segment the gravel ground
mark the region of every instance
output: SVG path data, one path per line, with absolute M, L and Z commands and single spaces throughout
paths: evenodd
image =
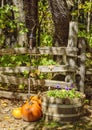
M 19 101 L 10 100 L 6 99 L 0 99 L 0 130 L 92 130 L 92 116 L 91 112 L 92 110 L 90 110 L 90 114 L 87 116 L 82 117 L 79 121 L 73 123 L 59 124 L 55 122 L 46 122 L 42 119 L 36 122 L 25 122 L 25 121 L 21 119 L 19 120 L 20 119 L 16 119 L 12 116 L 11 112 L 12 113 L 13 108 L 15 108 L 21 106 L 22 103 L 23 105 L 23 102 Z

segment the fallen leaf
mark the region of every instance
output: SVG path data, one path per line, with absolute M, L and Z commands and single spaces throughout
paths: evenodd
M 11 118 L 9 116 L 5 116 L 4 119 L 7 120 Z
M 6 107 L 7 105 L 8 107 L 8 103 L 4 102 L 3 104 L 2 102 L 2 106 Z

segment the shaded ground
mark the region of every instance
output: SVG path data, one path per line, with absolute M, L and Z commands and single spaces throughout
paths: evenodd
M 18 120 L 13 118 L 11 113 L 13 108 L 21 106 L 23 102 L 17 101 L 11 100 L 13 101 L 6 99 L 0 99 L 0 130 L 92 130 L 92 114 L 88 116 L 82 117 L 79 121 L 72 123 L 63 124 L 59 124 L 55 122 L 46 122 L 42 119 L 36 122 L 26 122 L 21 119 L 22 120 Z

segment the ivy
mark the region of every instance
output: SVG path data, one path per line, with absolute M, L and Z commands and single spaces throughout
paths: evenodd
M 38 9 L 39 7 L 38 14 L 39 18 L 38 16 L 39 26 L 38 30 L 37 34 L 38 32 L 37 36 L 39 36 L 36 38 L 40 37 L 40 41 L 37 41 L 41 43 L 39 43 L 41 47 L 42 46 L 51 46 L 52 45 L 53 31 L 53 25 L 52 16 L 49 9 L 48 2 L 47 0 L 40 0 L 38 3 Z
M 28 30 L 25 25 L 22 21 L 19 23 L 18 23 L 17 19 L 19 16 L 19 12 L 17 7 L 15 6 L 9 5 L 7 4 L 2 7 L 0 7 L 0 27 L 1 31 L 0 36 L 1 40 L 0 41 L 0 45 L 2 45 L 3 44 L 5 39 L 5 35 L 10 35 L 15 32 L 16 34 L 17 30 L 17 26 L 19 26 L 20 30 L 19 29 L 20 33 L 24 34 L 22 33 L 28 32 Z

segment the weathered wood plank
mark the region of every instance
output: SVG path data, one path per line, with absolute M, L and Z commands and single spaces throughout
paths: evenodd
M 86 69 L 85 74 L 88 75 L 92 75 L 92 69 Z M 80 70 L 80 66 L 77 71 L 76 69 L 76 74 L 79 74 Z
M 84 92 L 85 82 L 85 78 L 86 68 L 85 64 L 86 58 L 86 42 L 84 38 L 79 38 L 78 44 L 79 52 L 78 52 L 80 55 L 79 66 L 80 64 L 80 72 L 79 70 L 80 79 L 79 84 L 81 93 L 82 92 Z
M 26 100 L 28 96 L 28 94 L 26 93 L 22 93 L 14 92 L 4 91 L 0 91 L 0 98 L 2 98 L 15 99 Z
M 86 69 L 86 75 L 92 75 L 92 69 Z
M 55 72 L 53 73 L 58 72 L 56 73 L 61 72 L 63 72 L 61 73 L 66 72 L 73 72 L 75 71 L 71 69 L 66 65 L 60 65 L 56 66 L 52 65 L 50 66 L 38 66 L 38 70 L 40 70 L 42 72 Z
M 0 49 L 0 55 L 9 54 L 7 55 L 12 54 L 24 54 L 29 53 L 29 49 L 25 48 L 21 48 L 23 47 L 19 48 L 10 48 L 4 49 Z
M 22 67 L 24 66 L 21 66 L 17 67 L 0 67 L 0 72 L 3 73 L 23 73 L 24 71 L 28 71 L 29 72 L 30 71 L 30 67 L 25 67 L 27 66 Z
M 63 55 L 65 52 L 65 47 L 39 47 L 38 50 L 40 54 L 47 54 L 54 55 L 52 54 L 57 55 Z
M 64 54 L 72 56 L 76 56 L 77 50 L 77 48 L 73 47 L 70 48 L 70 47 L 65 48 L 67 47 L 42 47 L 34 48 L 31 50 L 27 48 L 22 47 L 20 48 L 14 48 L 0 49 L 0 55 L 9 54 L 7 55 L 12 54 L 32 54 L 30 55 L 38 54 L 36 55 L 41 54 L 39 55 L 43 54 L 56 55 L 63 55 Z
M 69 25 L 69 34 L 68 38 L 69 36 L 68 41 L 68 47 L 77 47 L 77 43 L 78 29 L 78 22 L 71 21 Z
M 24 73 L 22 72 L 26 71 L 30 72 L 30 70 L 36 70 L 37 69 L 41 71 L 39 72 L 53 72 L 53 73 L 57 72 L 55 73 L 60 72 L 71 72 L 75 71 L 72 69 L 68 69 L 70 68 L 66 66 L 68 65 L 63 66 L 65 65 L 61 66 L 63 65 L 57 66 L 53 66 L 55 65 L 51 66 L 46 66 L 48 67 L 44 66 L 38 66 L 38 68 L 36 67 L 30 66 L 32 67 L 25 67 L 27 66 L 23 67 L 24 66 L 18 67 L 0 67 L 0 73 L 16 73 L 14 74 L 19 73 Z M 92 75 L 92 69 L 86 69 L 86 75 Z M 77 70 L 77 75 L 79 73 Z
M 37 70 L 35 69 L 40 70 L 38 71 L 45 73 L 43 72 L 48 72 L 46 73 L 51 72 L 53 73 L 58 72 L 74 72 L 74 69 L 71 69 L 67 66 L 69 65 L 50 65 L 48 66 L 40 66 L 36 67 L 30 66 L 32 67 L 25 67 L 27 66 L 23 67 L 24 66 L 18 67 L 0 67 L 0 73 L 23 73 L 24 71 L 28 71 L 29 72 L 31 70 Z
M 54 87 L 57 85 L 60 85 L 63 89 L 67 84 L 69 87 L 70 83 L 66 83 L 62 81 L 48 80 L 39 80 L 32 78 L 31 77 L 30 82 L 31 86 L 36 86 L 40 85 L 41 86 Z M 22 84 L 28 85 L 28 79 L 23 77 L 23 78 L 16 77 L 14 76 L 8 76 L 1 74 L 0 77 L 0 82 L 4 83 L 13 84 L 17 85 Z
M 0 78 L 0 82 L 4 83 L 15 84 L 15 85 L 22 84 L 26 84 L 27 86 L 28 82 L 26 78 L 21 78 L 13 76 L 2 75 L 1 73 Z

